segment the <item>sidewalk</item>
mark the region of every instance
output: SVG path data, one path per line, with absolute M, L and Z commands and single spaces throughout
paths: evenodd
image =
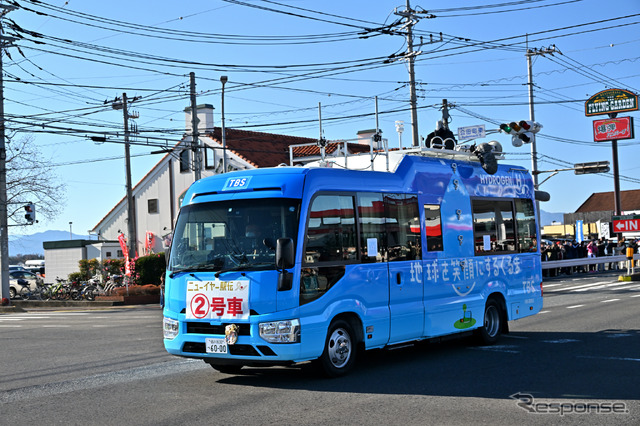
M 53 300 L 46 301 L 38 300 L 30 300 L 26 301 L 20 300 L 11 300 L 11 306 L 0 306 L 0 314 L 7 313 L 25 312 L 30 309 L 60 309 L 64 308 L 77 309 L 103 309 L 113 307 L 135 306 L 133 304 L 128 304 L 122 301 L 117 300 L 105 301 L 79 301 L 67 300 L 63 301 Z

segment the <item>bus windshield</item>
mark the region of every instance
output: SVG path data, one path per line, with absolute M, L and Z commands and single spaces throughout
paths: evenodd
M 277 239 L 288 237 L 296 241 L 300 204 L 299 200 L 285 199 L 250 199 L 193 204 L 182 207 L 174 233 L 168 269 L 174 272 L 199 270 L 212 271 L 263 269 L 275 269 L 275 249 Z

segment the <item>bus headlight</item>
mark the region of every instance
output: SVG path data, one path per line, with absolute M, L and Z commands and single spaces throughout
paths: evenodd
M 179 328 L 179 322 L 170 318 L 164 317 L 163 320 L 163 335 L 165 339 L 171 340 L 178 336 Z
M 259 329 L 260 337 L 270 343 L 297 343 L 300 339 L 300 321 L 296 318 L 291 320 L 278 321 L 263 323 L 259 323 Z

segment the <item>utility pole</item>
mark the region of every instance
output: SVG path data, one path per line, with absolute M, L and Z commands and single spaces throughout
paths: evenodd
M 414 18 L 414 12 L 410 7 L 410 0 L 406 0 L 406 9 L 403 11 L 395 11 L 395 14 L 405 18 L 407 49 L 406 58 L 408 63 L 410 82 L 410 102 L 411 118 L 412 140 L 412 146 L 416 147 L 419 146 L 418 120 L 417 115 L 417 100 L 415 84 L 415 72 L 414 68 L 415 62 L 415 56 L 417 53 L 413 51 L 413 37 L 412 28 L 417 22 Z
M 194 181 L 200 180 L 202 167 L 200 144 L 199 144 L 198 121 L 197 114 L 195 73 L 190 71 L 190 89 L 191 111 L 192 137 L 192 149 L 194 157 Z
M 413 41 L 413 26 L 415 26 L 421 17 L 417 15 L 424 15 L 428 13 L 427 11 L 417 11 L 410 8 L 410 0 L 406 0 L 406 7 L 403 11 L 395 10 L 393 14 L 404 17 L 404 22 L 403 26 L 406 30 L 407 51 L 404 58 L 408 61 L 410 84 L 409 82 L 410 96 L 411 122 L 412 136 L 412 144 L 415 148 L 420 145 L 419 140 L 417 109 L 417 102 L 415 78 L 415 57 L 423 52 L 414 50 Z M 436 17 L 433 15 L 427 15 L 426 17 L 431 18 Z
M 127 238 L 129 254 L 130 257 L 135 257 L 137 250 L 137 236 L 135 212 L 135 207 L 133 198 L 132 185 L 130 155 L 130 141 L 129 118 L 137 118 L 139 115 L 130 115 L 128 111 L 128 101 L 126 93 L 123 93 L 121 103 L 116 99 L 112 105 L 113 109 L 118 109 L 122 108 L 123 112 L 124 129 L 125 149 L 126 189 L 127 207 L 127 230 L 128 234 Z M 140 99 L 140 97 L 135 97 L 129 101 L 133 102 Z
M 552 54 L 558 51 L 554 44 L 551 48 L 535 49 L 529 49 L 528 47 L 525 55 L 527 59 L 528 73 L 528 83 L 529 111 L 530 121 L 535 122 L 533 86 L 532 57 L 539 55 Z M 537 157 L 538 155 L 536 143 L 536 134 L 534 133 L 530 143 L 531 147 L 531 165 L 532 169 L 531 173 L 533 178 L 534 189 L 537 190 L 539 186 L 538 179 L 538 174 Z M 540 202 L 536 199 L 536 208 L 538 223 L 540 219 Z
M 227 157 L 226 140 L 225 117 L 224 101 L 225 85 L 228 80 L 228 76 L 221 76 L 220 79 L 222 85 L 221 100 L 221 134 L 223 154 L 223 164 L 222 162 L 223 168 L 222 173 L 227 173 Z
M 448 112 L 448 104 L 447 99 L 443 99 L 442 102 L 442 118 L 443 126 L 445 129 L 449 129 L 448 123 L 450 116 Z
M 4 48 L 14 40 L 3 35 L 2 20 L 5 14 L 17 8 L 0 3 L 0 284 L 0 300 L 2 305 L 10 303 L 9 293 L 10 291 L 9 283 L 8 240 L 8 201 L 6 183 L 6 150 L 5 141 L 6 137 L 5 128 L 4 102 L 3 81 L 3 68 L 2 57 L 4 53 Z

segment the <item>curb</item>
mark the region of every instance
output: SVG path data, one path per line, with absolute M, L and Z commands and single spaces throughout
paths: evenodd
M 0 306 L 0 314 L 11 313 L 25 312 L 25 310 L 20 307 L 14 305 L 11 305 L 7 306 Z

